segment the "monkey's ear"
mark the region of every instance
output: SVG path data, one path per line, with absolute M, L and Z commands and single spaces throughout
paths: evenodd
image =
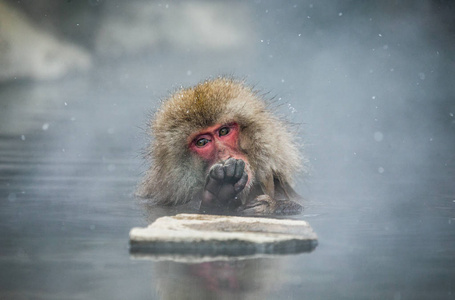
M 265 179 L 264 181 L 260 183 L 263 194 L 270 196 L 273 199 L 275 195 L 275 182 L 274 177 L 272 173 L 268 173 L 270 174 L 267 174 Z

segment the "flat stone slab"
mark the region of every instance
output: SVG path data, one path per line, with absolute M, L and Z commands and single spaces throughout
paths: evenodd
M 133 228 L 130 232 L 130 253 L 135 254 L 169 255 L 216 256 L 240 256 L 262 254 L 285 254 L 307 252 L 312 251 L 317 245 L 317 236 L 306 221 L 300 220 L 262 218 L 192 214 L 180 214 L 170 217 L 161 217 L 146 228 Z

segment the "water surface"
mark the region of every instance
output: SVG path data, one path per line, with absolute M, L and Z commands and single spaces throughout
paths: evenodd
M 210 49 L 204 50 L 196 43 L 181 47 L 171 43 L 152 52 L 96 62 L 91 71 L 54 81 L 14 81 L 0 85 L 0 296 L 7 299 L 157 299 L 161 298 L 330 299 L 453 299 L 455 291 L 455 111 L 453 27 L 442 21 L 443 11 L 435 4 L 395 6 L 302 3 L 278 6 L 272 2 L 251 1 L 242 8 L 242 24 L 248 24 L 247 43 L 227 51 Z M 297 175 L 296 189 L 305 197 L 305 212 L 294 218 L 308 220 L 319 237 L 319 245 L 313 252 L 297 255 L 191 263 L 137 259 L 129 254 L 128 233 L 133 226 L 144 226 L 159 217 L 186 211 L 182 208 L 150 208 L 132 195 L 146 167 L 140 155 L 147 142 L 145 128 L 148 117 L 166 94 L 181 85 L 195 84 L 206 77 L 229 73 L 246 78 L 247 82 L 265 91 L 279 114 L 296 124 L 297 136 L 305 145 L 309 173 Z

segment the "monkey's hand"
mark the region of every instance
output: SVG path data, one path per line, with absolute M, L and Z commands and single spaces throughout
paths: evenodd
M 238 195 L 246 186 L 248 179 L 248 175 L 245 169 L 245 162 L 240 159 L 230 158 L 223 163 L 214 164 L 211 168 L 207 176 L 205 185 L 202 196 L 200 211 L 212 213 L 221 213 L 227 210 L 234 210 L 242 204 L 240 199 L 238 199 Z
M 247 216 L 254 215 L 256 216 L 261 215 L 292 215 L 301 213 L 303 207 L 299 204 L 293 201 L 289 200 L 276 200 L 267 195 L 260 195 L 241 206 L 238 209 L 239 214 Z

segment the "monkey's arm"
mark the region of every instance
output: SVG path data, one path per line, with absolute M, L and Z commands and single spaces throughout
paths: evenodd
M 278 179 L 274 179 L 274 194 L 273 198 L 268 195 L 263 194 L 255 197 L 247 201 L 245 204 L 238 208 L 238 212 L 242 215 L 293 215 L 301 213 L 303 207 L 298 203 L 293 200 L 300 200 L 303 198 L 295 192 L 288 184 L 283 184 Z
M 291 200 L 278 200 L 274 199 L 267 195 L 260 195 L 253 199 L 248 201 L 243 205 L 238 208 L 238 213 L 242 215 L 293 215 L 301 213 L 303 207 L 299 204 Z

